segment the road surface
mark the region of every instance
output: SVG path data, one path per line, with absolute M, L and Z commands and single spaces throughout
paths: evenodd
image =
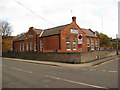
M 4 88 L 101 88 L 105 89 L 114 88 L 118 88 L 118 62 L 120 58 L 116 58 L 108 62 L 103 63 L 98 65 L 93 66 L 84 68 L 76 67 L 62 67 L 56 66 L 46 65 L 31 63 L 22 62 L 14 61 L 7 59 L 4 58 L 2 61 L 3 62 L 2 67 L 3 72 L 2 77 L 3 75 L 2 86 Z

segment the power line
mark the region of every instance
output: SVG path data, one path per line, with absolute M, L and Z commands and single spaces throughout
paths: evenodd
M 14 1 L 16 2 L 22 6 L 29 11 L 38 17 L 52 25 L 54 25 L 54 24 L 42 17 L 35 12 L 28 8 L 24 5 L 18 1 L 16 0 Z

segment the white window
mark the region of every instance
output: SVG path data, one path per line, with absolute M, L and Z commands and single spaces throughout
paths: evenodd
M 22 51 L 22 43 L 20 41 L 20 51 Z
M 66 47 L 68 51 L 71 50 L 70 39 L 70 37 L 66 37 Z
M 20 42 L 20 51 L 24 51 L 24 43 L 22 42 Z
M 32 51 L 32 42 L 30 42 L 30 51 Z
M 94 39 L 92 39 L 92 44 L 91 42 L 92 46 L 92 50 L 94 50 Z
M 44 40 L 40 39 L 40 51 L 43 51 L 43 41 Z
M 28 42 L 26 42 L 26 51 L 30 50 L 29 49 L 28 46 Z
M 73 37 L 73 50 L 77 50 L 76 38 L 77 37 Z
M 96 45 L 96 50 L 99 50 L 98 45 L 98 41 L 97 39 L 95 43 Z
M 87 47 L 90 47 L 90 39 L 87 39 Z
M 29 34 L 28 36 L 29 38 L 33 38 L 35 36 L 33 34 Z
M 24 51 L 24 43 L 22 43 L 22 51 Z
M 96 40 L 96 47 L 98 47 L 98 40 Z
M 36 41 L 34 41 L 34 51 L 36 51 Z

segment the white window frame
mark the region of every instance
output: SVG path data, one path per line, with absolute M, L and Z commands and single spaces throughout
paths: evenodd
M 24 51 L 24 41 L 22 44 L 22 51 Z
M 95 43 L 96 44 L 95 48 L 96 46 L 96 50 L 99 50 L 98 42 L 98 38 Z
M 90 39 L 87 39 L 87 47 L 90 47 Z
M 20 51 L 22 51 L 22 42 L 20 42 Z
M 94 50 L 95 46 L 94 44 L 95 40 L 94 39 L 90 39 L 92 40 L 91 43 L 91 50 Z
M 26 43 L 26 51 L 28 51 L 29 50 L 28 43 L 27 41 Z
M 67 37 L 66 38 L 66 47 L 67 51 L 70 51 L 71 50 L 70 38 L 71 37 Z M 68 48 L 68 44 L 69 46 L 70 48 Z M 68 38 L 70 39 L 68 40 L 67 38 Z
M 77 41 L 76 43 L 77 38 L 76 37 L 73 37 L 73 50 L 77 50 Z M 75 38 L 75 41 L 74 39 Z M 75 47 L 75 48 L 74 49 L 74 47 Z
M 30 41 L 30 51 L 32 51 L 32 41 Z
M 43 41 L 44 40 L 40 39 L 40 51 L 43 51 Z
M 36 44 L 36 39 L 34 42 L 34 51 L 37 51 Z
M 98 47 L 98 40 L 96 40 L 96 47 Z

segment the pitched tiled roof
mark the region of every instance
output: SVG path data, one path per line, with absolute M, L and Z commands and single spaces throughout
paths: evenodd
M 68 25 L 63 25 L 52 28 L 46 29 L 44 31 L 41 29 L 34 29 L 36 28 L 33 29 L 36 33 L 41 35 L 41 37 L 53 35 L 58 34 L 60 34 L 60 30 L 64 30 L 66 27 L 70 25 L 71 24 L 66 24 Z M 99 37 L 97 36 L 96 36 L 94 32 L 90 29 L 81 28 L 83 31 L 84 32 L 86 33 L 86 36 L 95 37 Z M 26 39 L 25 38 L 26 34 L 25 34 L 21 36 L 14 40 L 14 41 L 18 41 Z M 43 31 L 43 32 L 42 33 L 42 31 Z
M 86 34 L 86 36 L 94 37 L 98 37 L 99 36 L 95 35 L 95 33 L 90 29 L 81 28 Z
M 15 41 L 20 41 L 25 39 L 26 34 L 23 35 L 14 40 Z
M 70 25 L 71 24 L 66 24 L 68 25 L 64 25 L 52 28 L 46 29 L 44 31 L 41 37 L 47 36 L 51 35 L 60 34 L 60 30 L 64 30 L 66 27 Z
M 21 36 L 14 40 L 15 41 L 20 41 L 25 39 L 26 35 L 26 32 L 25 34 Z M 36 28 L 32 29 L 38 34 L 42 34 L 40 33 L 44 30 L 40 29 L 34 29 Z

